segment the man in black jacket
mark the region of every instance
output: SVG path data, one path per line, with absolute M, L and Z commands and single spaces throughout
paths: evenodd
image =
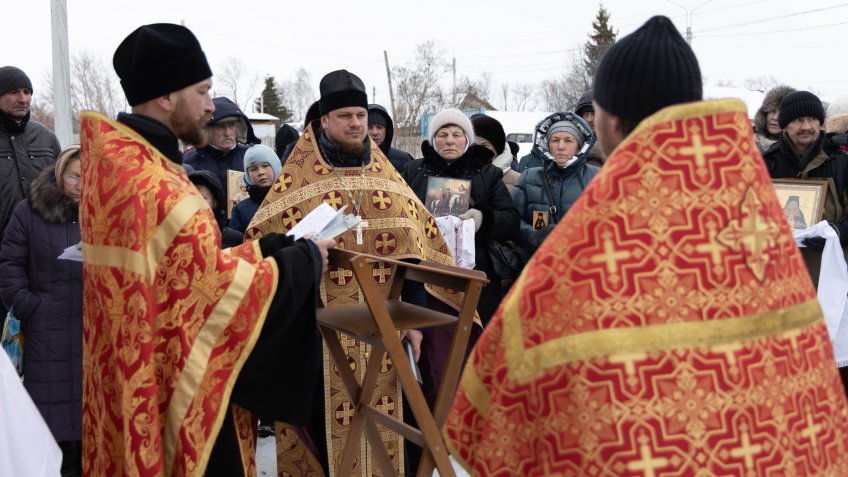
M 29 195 L 30 184 L 45 167 L 53 165 L 61 152 L 61 148 L 57 137 L 43 125 L 31 119 L 30 106 L 33 90 L 31 81 L 23 71 L 13 66 L 2 66 L 0 70 L 0 239 L 1 239 L 16 204 Z M 0 303 L 0 329 L 5 321 L 6 310 Z
M 780 138 L 762 155 L 772 178 L 811 179 L 826 179 L 829 183 L 825 206 L 824 219 L 828 221 L 838 233 L 843 249 L 848 241 L 848 195 L 845 190 L 848 185 L 848 155 L 823 134 L 821 127 L 824 121 L 824 110 L 821 102 L 817 96 L 807 91 L 797 91 L 786 95 L 780 103 L 778 117 L 779 125 L 783 131 Z M 818 273 L 823 239 L 808 239 L 802 252 L 811 274 L 814 284 L 818 282 Z
M 391 146 L 393 138 L 393 121 L 384 107 L 377 104 L 368 104 L 368 134 L 394 167 L 397 171 L 402 171 L 406 163 L 412 160 L 411 155 L 401 150 Z

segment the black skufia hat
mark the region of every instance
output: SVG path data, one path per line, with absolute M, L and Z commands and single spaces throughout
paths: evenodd
M 333 110 L 344 107 L 359 106 L 367 109 L 368 105 L 367 98 L 367 92 L 364 84 L 360 78 L 346 70 L 342 69 L 331 72 L 324 76 L 321 80 L 319 85 L 320 97 L 319 104 L 320 114 L 324 115 Z
M 596 72 L 593 89 L 594 99 L 604 110 L 614 115 L 638 122 L 668 105 L 702 100 L 702 80 L 697 57 L 668 17 L 654 16 L 638 29 L 612 45 L 604 55 Z
M 113 59 L 113 65 L 130 105 L 134 106 L 152 99 L 181 89 L 211 77 L 212 71 L 196 37 L 187 27 L 174 24 L 161 23 L 141 26 L 125 38 L 116 50 Z

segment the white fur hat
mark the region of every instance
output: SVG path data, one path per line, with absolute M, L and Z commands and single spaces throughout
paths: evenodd
M 435 147 L 434 138 L 439 129 L 448 125 L 455 125 L 461 128 L 465 133 L 467 140 L 465 150 L 467 151 L 470 146 L 474 142 L 475 138 L 472 122 L 462 111 L 454 108 L 449 108 L 438 113 L 429 121 L 429 140 L 432 146 Z
M 826 132 L 844 133 L 848 131 L 848 95 L 842 95 L 830 104 L 827 110 L 825 124 L 825 128 Z

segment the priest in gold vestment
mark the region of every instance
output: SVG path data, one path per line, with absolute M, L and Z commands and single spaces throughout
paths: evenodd
M 211 210 L 182 169 L 178 138 L 199 146 L 203 141 L 202 127 L 214 109 L 210 96 L 211 70 L 195 36 L 182 25 L 155 24 L 139 27 L 120 44 L 112 60 L 133 112 L 112 120 L 96 112 L 83 112 L 81 119 L 81 153 L 83 188 L 80 209 L 84 279 L 83 466 L 85 475 L 103 476 L 255 475 L 256 415 L 299 421 L 311 407 L 312 389 L 320 368 L 320 340 L 315 320 L 317 285 L 331 242 L 292 241 L 275 233 L 229 250 L 221 250 L 221 235 Z M 301 386 L 302 394 L 281 393 L 283 386 Z M 283 366 L 297 356 L 299 366 Z
M 454 261 L 434 220 L 381 151 L 367 136 L 367 99 L 365 86 L 357 76 L 344 70 L 328 73 L 320 82 L 320 121 L 312 121 L 295 145 L 274 185 L 246 231 L 247 238 L 260 237 L 269 232 L 283 232 L 290 229 L 311 210 L 323 203 L 362 217 L 365 224 L 338 237 L 337 247 L 389 258 L 418 261 L 425 260 L 452 265 Z M 345 443 L 354 409 L 326 351 L 323 362 L 325 379 L 319 390 L 325 400 L 317 400 L 312 425 L 300 428 L 277 424 L 279 475 L 311 476 L 321 475 L 324 469 L 333 476 Z M 439 336 L 432 330 L 419 331 L 407 330 L 414 345 L 420 344 L 423 358 L 419 362 L 424 380 L 424 391 L 437 389 L 446 348 L 439 349 Z M 321 297 L 327 307 L 363 302 L 351 270 L 330 268 L 322 280 Z M 373 404 L 383 411 L 400 419 L 402 412 L 402 396 L 391 362 L 387 359 L 380 374 Z M 456 306 L 461 298 L 456 292 L 442 289 L 404 286 L 402 300 L 426 306 Z M 403 441 L 397 434 L 381 428 L 385 444 L 398 474 L 403 474 L 406 462 Z M 369 347 L 348 338 L 345 345 L 352 367 L 361 380 Z M 363 439 L 356 471 L 363 475 L 379 474 L 378 466 L 372 466 L 367 442 Z M 379 286 L 387 288 L 390 284 L 389 267 L 376 262 L 371 274 Z
M 454 457 L 477 476 L 763 476 L 767 475 L 848 476 L 848 410 L 820 307 L 753 138 L 745 106 L 738 100 L 701 101 L 701 77 L 696 57 L 668 18 L 656 17 L 608 49 L 595 77 L 595 126 L 608 161 L 569 213 L 537 251 L 473 350 L 444 431 Z

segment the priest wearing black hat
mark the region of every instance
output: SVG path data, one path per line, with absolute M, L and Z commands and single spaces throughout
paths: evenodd
M 333 241 L 296 241 L 277 234 L 224 251 L 214 215 L 181 168 L 178 139 L 201 147 L 206 138 L 202 129 L 215 109 L 209 94 L 212 73 L 198 41 L 188 28 L 172 24 L 151 24 L 136 29 L 118 47 L 112 60 L 133 113 L 120 113 L 116 122 L 94 111 L 81 114 L 81 138 L 84 193 L 79 207 L 84 267 L 83 466 L 85 475 L 247 475 L 254 468 L 256 417 L 306 424 L 321 360 L 320 338 L 315 321 L 316 286 Z M 299 388 L 298 394 L 282 394 L 283 388 Z M 295 361 L 298 366 L 280 366 Z
M 383 153 L 368 135 L 368 105 L 365 85 L 359 77 L 345 70 L 338 70 L 327 74 L 320 81 L 320 118 L 309 123 L 290 153 L 277 180 L 246 231 L 248 238 L 289 230 L 303 215 L 323 203 L 363 218 L 360 226 L 338 237 L 339 243 L 344 249 L 390 258 L 418 261 L 429 260 L 447 264 L 454 264 L 435 222 Z M 350 423 L 349 419 L 325 419 L 351 404 L 339 377 L 327 366 L 316 396 L 315 420 L 307 429 L 308 438 L 292 441 L 294 436 L 304 436 L 303 431 L 284 426 L 278 434 L 278 472 L 300 475 L 304 455 L 316 466 L 339 461 Z M 430 331 L 408 330 L 402 333 L 408 337 L 418 355 L 425 393 L 436 390 L 443 367 L 439 361 L 446 355 L 445 340 Z M 346 270 L 331 270 L 323 277 L 322 296 L 327 307 L 359 302 L 358 284 Z M 425 290 L 420 286 L 405 286 L 402 295 L 404 301 L 424 305 L 432 302 L 453 303 L 457 298 L 436 290 Z M 390 368 L 377 379 L 386 401 L 395 409 L 400 409 L 402 400 L 394 370 Z M 403 440 L 395 433 L 385 432 L 383 436 L 398 474 L 403 473 Z M 365 370 L 366 344 L 352 341 L 347 347 L 352 365 L 357 370 Z M 374 277 L 379 287 L 386 288 L 391 282 L 382 265 L 375 264 Z M 358 469 L 365 475 L 371 475 L 370 460 L 363 454 Z
M 473 475 L 714 475 L 733 476 L 766 475 L 796 468 L 803 475 L 845 475 L 848 456 L 827 450 L 848 436 L 848 422 L 841 418 L 848 410 L 836 369 L 827 327 L 768 174 L 755 145 L 745 104 L 738 100 L 701 101 L 701 77 L 694 53 L 668 17 L 655 17 L 611 47 L 601 61 L 594 81 L 595 125 L 608 161 L 531 259 L 473 350 L 443 431 L 453 456 Z M 818 438 L 807 439 L 811 425 Z

